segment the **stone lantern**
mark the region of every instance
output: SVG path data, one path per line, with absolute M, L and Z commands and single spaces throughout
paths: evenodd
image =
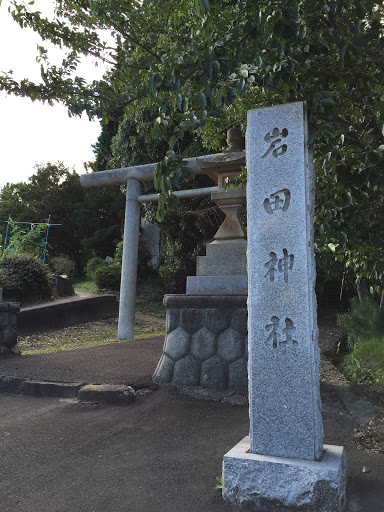
M 197 276 L 188 276 L 186 294 L 166 295 L 163 300 L 167 311 L 167 332 L 163 353 L 153 377 L 154 381 L 161 384 L 170 384 L 178 386 L 195 386 L 228 392 L 235 394 L 246 395 L 248 390 L 247 367 L 247 265 L 246 261 L 247 243 L 240 217 L 246 206 L 245 187 L 226 188 L 226 179 L 238 176 L 245 163 L 245 154 L 243 150 L 241 133 L 239 129 L 232 127 L 227 136 L 228 150 L 208 160 L 202 158 L 197 160 L 202 170 L 214 180 L 219 189 L 211 194 L 211 198 L 226 215 L 212 242 L 206 244 L 206 255 L 197 258 Z
M 228 149 L 209 161 L 198 161 L 202 169 L 218 186 L 218 191 L 211 194 L 212 199 L 225 214 L 225 218 L 214 237 L 213 241 L 206 245 L 206 256 L 201 256 L 197 258 L 196 276 L 187 277 L 187 294 L 214 294 L 237 295 L 247 294 L 246 251 L 247 247 L 246 236 L 239 216 L 245 211 L 246 201 L 246 192 L 244 184 L 236 188 L 226 186 L 228 180 L 239 175 L 245 163 L 245 154 L 243 150 L 243 141 L 240 129 L 233 128 L 228 131 L 227 137 Z

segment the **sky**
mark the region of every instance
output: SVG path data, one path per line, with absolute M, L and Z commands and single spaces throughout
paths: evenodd
M 33 102 L 29 99 L 12 96 L 0 91 L 0 189 L 7 183 L 15 183 L 27 180 L 33 174 L 36 163 L 42 164 L 60 161 L 70 169 L 74 169 L 80 174 L 85 172 L 83 163 L 95 160 L 91 145 L 96 143 L 100 130 L 99 121 L 89 121 L 87 116 L 69 118 L 66 107 L 57 103 L 52 107 L 37 101 Z M 37 44 L 48 47 L 47 43 L 42 43 L 38 35 L 28 28 L 21 29 L 8 12 L 9 0 L 3 0 L 0 6 L 0 72 L 13 70 L 15 79 L 26 78 L 36 81 L 40 80 L 40 64 L 36 63 Z M 81 64 L 81 74 L 88 82 L 101 77 L 106 68 L 95 66 L 91 57 Z M 53 0 L 37 0 L 31 7 L 49 15 L 54 5 Z M 57 64 L 61 63 L 61 54 L 54 48 Z

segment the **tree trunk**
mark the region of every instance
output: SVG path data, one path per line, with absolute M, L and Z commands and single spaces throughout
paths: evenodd
M 380 309 L 384 309 L 384 292 L 381 296 L 380 305 Z
M 362 277 L 359 282 L 357 286 L 357 289 L 360 302 L 365 298 L 369 296 L 369 291 L 368 280 L 364 277 Z

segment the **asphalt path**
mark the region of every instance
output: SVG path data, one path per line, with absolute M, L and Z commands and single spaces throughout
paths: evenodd
M 220 491 L 215 489 L 216 477 L 220 475 L 223 455 L 248 433 L 248 407 L 215 401 L 199 399 L 175 393 L 172 389 L 163 388 L 152 392 L 129 405 L 121 406 L 25 396 L 0 395 L 0 511 L 5 512 L 223 512 L 238 510 L 222 501 Z M 348 499 L 347 512 L 382 512 L 384 508 L 384 454 L 359 450 L 352 440 L 353 429 L 357 425 L 331 390 L 323 392 L 323 415 L 326 444 L 341 444 L 346 447 L 348 462 Z M 363 472 L 363 467 L 368 467 L 370 472 Z

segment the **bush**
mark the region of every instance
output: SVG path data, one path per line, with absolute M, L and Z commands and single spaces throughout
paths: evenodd
M 143 241 L 141 237 L 139 238 L 138 255 L 138 260 L 137 271 L 138 277 L 145 277 L 154 273 L 156 273 L 151 265 L 152 254 L 150 250 L 147 245 Z M 121 267 L 122 262 L 123 244 L 123 240 L 117 244 L 115 253 L 114 258 L 114 263 L 119 264 Z
M 159 267 L 159 275 L 161 278 L 166 293 L 185 293 L 186 283 L 186 277 L 189 275 L 195 275 L 196 271 L 196 257 L 194 253 L 190 254 L 186 254 L 179 241 L 172 241 L 167 239 L 163 245 L 161 252 L 162 263 Z
M 60 255 L 49 260 L 49 266 L 54 274 L 65 275 L 68 277 L 72 277 L 75 269 L 75 262 L 68 256 L 64 255 Z
M 98 288 L 103 289 L 116 290 L 116 291 L 120 289 L 121 271 L 120 265 L 112 264 L 108 266 L 99 267 L 95 270 L 94 275 L 94 280 Z
M 95 281 L 95 277 L 97 269 L 103 268 L 108 266 L 107 262 L 103 259 L 99 257 L 93 257 L 87 262 L 86 269 L 86 276 L 88 280 Z
M 352 344 L 358 339 L 367 339 L 379 336 L 384 335 L 384 310 L 379 307 L 371 297 L 366 298 L 360 302 L 356 296 L 351 302 L 351 310 L 349 313 L 339 316 L 338 321 L 339 325 L 344 328 L 347 333 L 349 343 Z
M 50 296 L 52 281 L 47 267 L 40 262 L 36 257 L 25 253 L 16 253 L 3 257 L 0 261 L 0 285 L 4 291 L 4 296 L 9 300 L 13 299 L 19 301 L 42 299 Z

